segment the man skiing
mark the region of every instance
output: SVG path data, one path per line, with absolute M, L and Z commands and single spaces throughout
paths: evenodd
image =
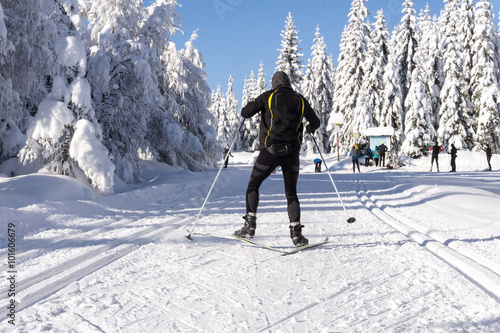
M 385 166 L 385 158 L 388 147 L 382 142 L 378 147 L 380 159 L 380 166 Z
M 439 153 L 444 150 L 443 148 L 439 146 L 438 142 L 436 141 L 435 145 L 430 148 L 429 150 L 432 151 L 431 166 L 430 171 L 432 171 L 433 166 L 433 162 L 436 161 L 437 170 L 439 173 L 439 168 L 438 159 Z
M 352 161 L 353 167 L 353 173 L 355 173 L 355 168 L 357 164 L 358 172 L 360 172 L 360 168 L 358 159 L 359 157 L 359 152 L 357 148 L 357 145 L 354 145 L 353 148 L 350 153 L 350 157 Z
M 245 238 L 252 238 L 255 234 L 257 214 L 259 199 L 259 188 L 277 166 L 281 166 L 284 181 L 288 215 L 290 223 L 290 235 L 294 244 L 298 247 L 308 245 L 308 239 L 303 236 L 301 230 L 303 226 L 300 221 L 300 205 L 296 190 L 299 171 L 299 156 L 303 135 L 303 117 L 310 123 L 306 127 L 307 133 L 313 133 L 320 125 L 320 121 L 308 102 L 303 96 L 292 89 L 289 77 L 286 73 L 279 71 L 272 76 L 272 89 L 265 92 L 249 103 L 241 111 L 242 118 L 249 118 L 259 113 L 261 118 L 259 133 L 260 152 L 255 163 L 251 174 L 246 193 L 246 213 L 244 226 L 235 232 L 235 236 Z

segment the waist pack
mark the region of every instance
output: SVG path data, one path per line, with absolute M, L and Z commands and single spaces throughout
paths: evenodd
M 266 148 L 272 155 L 277 156 L 286 156 L 292 153 L 293 149 L 292 145 L 288 143 L 281 143 L 279 144 L 273 144 L 270 146 Z

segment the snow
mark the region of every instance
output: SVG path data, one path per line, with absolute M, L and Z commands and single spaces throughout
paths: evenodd
M 82 72 L 84 72 L 86 67 L 86 51 L 82 41 L 78 37 L 70 36 L 66 36 L 59 39 L 56 44 L 55 49 L 56 54 L 59 60 L 64 67 L 68 67 L 79 66 Z
M 71 124 L 74 118 L 72 113 L 67 107 L 66 103 L 57 101 L 50 99 L 45 99 L 39 104 L 38 111 L 32 124 L 28 130 L 28 136 L 35 139 L 51 139 L 55 140 L 59 139 L 65 126 Z
M 15 236 L 16 302 L 15 327 L 8 323 L 7 249 L 1 248 L 0 304 L 4 310 L 0 315 L 0 332 L 144 332 L 500 332 L 500 185 L 500 155 L 492 157 L 493 172 L 482 171 L 486 166 L 485 153 L 458 152 L 456 173 L 449 173 L 449 154 L 440 155 L 441 172 L 428 172 L 429 158 L 408 161 L 405 167 L 393 170 L 362 166 L 362 173 L 352 173 L 349 161 L 327 154 L 326 160 L 345 206 L 344 210 L 326 173 L 315 173 L 313 160 L 318 156 L 303 156 L 298 186 L 305 235 L 312 243 L 329 236 L 330 244 L 284 257 L 274 252 L 234 240 L 193 235 L 193 242 L 186 239 L 188 231 L 229 235 L 243 224 L 246 188 L 255 154 L 234 152 L 228 168 L 222 170 L 197 224 L 193 227 L 194 221 L 218 171 L 192 172 L 151 162 L 143 163 L 143 185 L 125 187 L 111 195 L 92 198 L 92 191 L 76 179 L 44 173 L 0 179 L 0 244 L 7 244 L 8 223 L 14 224 Z M 255 240 L 287 250 L 294 248 L 289 236 L 281 175 L 279 170 L 262 184 Z M 357 218 L 354 224 L 345 223 L 348 215 Z

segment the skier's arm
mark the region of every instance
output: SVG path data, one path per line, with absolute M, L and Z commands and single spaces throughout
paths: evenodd
M 264 110 L 265 106 L 264 101 L 264 94 L 260 94 L 256 99 L 249 102 L 246 106 L 242 108 L 241 112 L 241 116 L 244 118 L 249 118 L 253 116 L 259 112 Z
M 308 101 L 304 98 L 303 97 L 304 105 L 304 116 L 309 123 L 308 126 L 308 130 L 311 134 L 312 133 L 320 127 L 321 122 L 317 115 L 310 105 Z

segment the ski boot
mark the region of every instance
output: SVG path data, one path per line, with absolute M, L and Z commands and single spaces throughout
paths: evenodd
M 290 236 L 295 246 L 298 247 L 304 246 L 308 244 L 308 239 L 303 236 L 301 230 L 304 226 L 299 223 L 301 222 L 291 222 L 290 225 Z
M 243 227 L 239 230 L 235 231 L 234 236 L 242 238 L 251 238 L 255 235 L 256 223 L 256 217 L 255 213 L 248 213 L 242 217 L 246 220 Z

